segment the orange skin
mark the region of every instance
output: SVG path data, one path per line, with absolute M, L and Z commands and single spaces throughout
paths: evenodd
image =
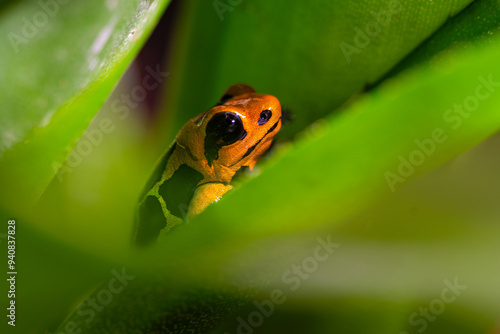
M 183 218 L 190 218 L 200 213 L 211 203 L 219 200 L 221 196 L 232 188 L 230 184 L 236 172 L 242 167 L 247 166 L 251 171 L 262 154 L 268 150 L 274 137 L 280 131 L 282 111 L 278 99 L 271 95 L 257 94 L 252 87 L 242 84 L 234 84 L 226 91 L 218 105 L 198 115 L 187 122 L 178 133 L 174 142 L 165 157 L 166 163 L 160 163 L 158 168 L 165 167 L 158 178 L 146 189 L 141 205 L 145 202 L 146 197 L 153 196 L 157 198 L 160 203 L 166 222 L 165 232 L 182 222 Z M 194 185 L 193 194 L 188 203 L 175 203 L 180 207 L 184 217 L 180 217 L 173 214 L 168 202 L 164 197 L 170 197 L 160 189 L 164 183 L 172 182 L 172 178 L 179 179 L 175 174 L 181 166 L 197 177 Z M 232 133 L 228 128 L 233 124 L 235 129 Z M 174 181 L 178 183 L 183 181 Z

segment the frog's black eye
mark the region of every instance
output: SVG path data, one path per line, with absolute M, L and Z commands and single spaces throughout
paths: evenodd
M 216 114 L 211 118 L 206 127 L 206 134 L 204 146 L 205 150 L 205 156 L 209 165 L 211 165 L 213 160 L 217 160 L 219 149 L 223 147 L 234 143 L 245 138 L 247 133 L 244 128 L 242 120 L 237 114 L 230 112 L 222 112 Z
M 263 125 L 268 122 L 272 115 L 272 114 L 271 110 L 267 109 L 267 110 L 262 111 L 258 120 L 258 125 Z

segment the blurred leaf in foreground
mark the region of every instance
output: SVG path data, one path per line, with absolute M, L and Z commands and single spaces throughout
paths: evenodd
M 2 36 L 2 55 L 0 59 L 0 98 L 2 102 L 0 121 L 0 180 L 3 190 L 0 196 L 0 205 L 10 210 L 25 209 L 34 203 L 49 183 L 74 145 L 149 35 L 169 1 L 165 0 L 143 1 L 54 1 L 21 1 L 4 8 L 0 15 L 0 32 Z

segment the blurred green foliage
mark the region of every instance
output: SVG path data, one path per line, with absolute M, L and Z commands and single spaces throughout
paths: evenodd
M 160 125 L 153 134 L 144 131 L 136 114 L 122 120 L 112 104 L 133 86 L 122 85 L 108 100 L 96 118 L 87 126 L 150 32 L 167 2 L 129 2 L 117 11 L 101 10 L 96 19 L 91 16 L 101 4 L 66 3 L 40 34 L 16 54 L 10 44 L 0 59 L 0 73 L 12 83 L 4 89 L 7 112 L 2 112 L 0 174 L 7 190 L 1 199 L 2 216 L 18 219 L 20 260 L 19 331 L 28 334 L 59 327 L 56 333 L 80 330 L 93 333 L 194 332 L 235 333 L 247 326 L 247 332 L 374 333 L 426 332 L 492 333 L 499 318 L 498 257 L 498 181 L 497 136 L 489 140 L 500 128 L 498 81 L 500 77 L 499 2 L 490 0 L 413 2 L 381 1 L 220 1 L 183 1 L 167 65 L 171 73 Z M 274 94 L 297 116 L 281 135 L 282 142 L 271 157 L 261 165 L 259 175 L 242 183 L 199 216 L 165 236 L 159 245 L 140 251 L 129 247 L 135 201 L 155 161 L 184 121 L 212 105 L 227 86 L 235 82 L 247 82 L 261 92 Z M 37 4 L 11 2 L 1 8 L 2 32 L 19 31 L 19 22 L 40 10 Z M 86 140 L 108 120 L 114 128 L 73 168 L 67 147 Z M 98 54 L 95 68 L 89 67 L 89 53 L 107 26 L 111 35 Z M 443 302 L 443 290 L 457 280 L 463 287 L 451 302 Z M 337 246 L 323 261 L 314 254 L 329 239 Z M 116 293 L 110 282 L 126 271 L 123 289 Z M 299 275 L 294 268 L 315 262 L 316 267 Z M 276 289 L 282 292 L 281 302 L 268 305 Z M 431 308 L 431 318 L 424 318 L 420 308 Z M 33 208 L 30 204 L 44 191 L 43 199 Z M 39 74 L 27 80 L 31 65 Z M 62 168 L 54 178 L 54 161 Z M 101 301 L 99 308 L 92 308 L 91 300 Z M 457 105 L 466 105 L 461 114 L 455 111 Z M 64 44 L 67 55 L 58 53 Z
M 4 190 L 1 195 L 2 204 L 18 209 L 35 202 L 46 188 L 73 146 L 103 103 L 154 27 L 168 0 L 159 0 L 150 2 L 140 1 L 54 1 L 24 1 L 13 2 L 1 10 L 0 30 L 2 34 L 2 55 L 0 59 L 0 78 L 2 83 L 0 92 L 2 119 L 0 126 L 0 179 Z M 19 197 L 26 199 L 19 206 Z

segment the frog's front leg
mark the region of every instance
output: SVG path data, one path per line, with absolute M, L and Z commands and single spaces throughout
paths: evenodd
M 201 185 L 197 187 L 190 203 L 188 212 L 187 219 L 190 219 L 197 215 L 206 209 L 211 203 L 216 202 L 228 191 L 233 187 L 220 182 L 210 182 Z

